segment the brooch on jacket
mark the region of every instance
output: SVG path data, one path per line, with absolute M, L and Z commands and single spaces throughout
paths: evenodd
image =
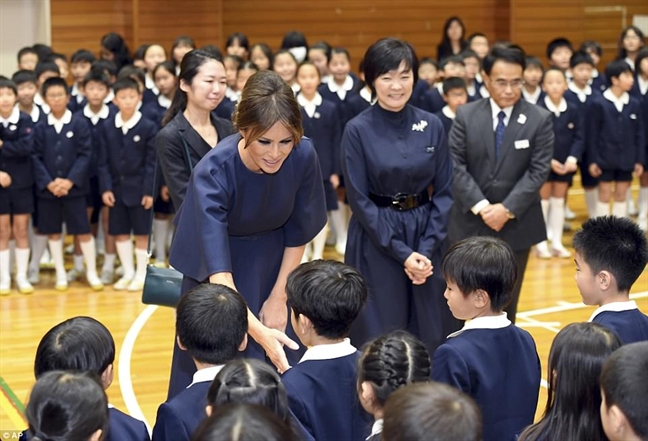
M 422 120 L 418 123 L 413 124 L 412 129 L 412 131 L 418 131 L 423 132 L 427 126 L 429 122 Z

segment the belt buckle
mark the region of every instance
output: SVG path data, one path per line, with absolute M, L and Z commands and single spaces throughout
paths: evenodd
M 392 208 L 401 211 L 407 210 L 412 208 L 412 202 L 411 198 L 408 194 L 404 193 L 398 193 L 392 197 Z

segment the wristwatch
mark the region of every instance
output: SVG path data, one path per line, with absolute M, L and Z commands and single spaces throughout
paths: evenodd
M 515 219 L 515 215 L 507 208 L 506 209 L 506 213 L 507 217 L 509 220 L 514 219 Z

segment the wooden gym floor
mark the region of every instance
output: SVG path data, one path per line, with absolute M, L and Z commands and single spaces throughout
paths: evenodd
M 43 270 L 41 283 L 32 295 L 26 296 L 13 291 L 11 295 L 0 298 L 0 439 L 14 439 L 15 431 L 27 427 L 21 412 L 33 382 L 33 361 L 36 348 L 42 335 L 55 324 L 73 316 L 86 315 L 94 317 L 106 325 L 114 336 L 117 351 L 115 380 L 108 391 L 110 403 L 153 426 L 158 405 L 165 400 L 167 388 L 174 334 L 174 314 L 172 309 L 141 305 L 139 293 L 115 292 L 109 287 L 102 292 L 94 292 L 82 283 L 74 282 L 65 294 L 53 290 L 54 281 L 51 270 Z M 556 333 L 567 324 L 587 320 L 595 308 L 583 305 L 574 281 L 575 265 L 571 259 L 541 260 L 532 255 L 529 262 L 519 306 L 518 325 L 529 331 L 535 339 L 543 366 L 543 378 L 546 379 L 546 366 L 551 343 Z M 648 272 L 644 271 L 632 289 L 632 296 L 644 313 L 648 313 Z M 577 188 L 570 192 L 570 205 L 579 217 L 569 223 L 575 230 L 586 217 L 582 190 Z M 546 399 L 546 389 L 542 386 L 537 415 L 541 415 Z M 333 250 L 327 248 L 327 258 L 340 258 Z M 565 245 L 571 244 L 572 233 L 567 233 L 564 238 Z

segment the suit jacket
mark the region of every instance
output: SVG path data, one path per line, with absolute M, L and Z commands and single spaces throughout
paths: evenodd
M 191 172 L 198 162 L 212 149 L 191 126 L 184 116 L 183 112 L 179 112 L 157 135 L 156 142 L 159 163 L 174 206 L 177 211 L 184 199 Z M 212 112 L 212 124 L 216 127 L 219 141 L 236 132 L 231 121 L 216 117 Z M 187 163 L 183 138 L 187 145 L 191 161 L 190 168 Z
M 500 151 L 499 160 L 495 161 L 495 138 L 490 98 L 460 106 L 449 136 L 449 143 L 454 162 L 453 196 L 455 201 L 450 215 L 449 234 L 451 241 L 457 241 L 471 236 L 482 235 L 496 236 L 503 239 L 515 250 L 524 250 L 547 238 L 541 208 L 539 190 L 549 174 L 554 142 L 552 115 L 547 111 L 520 99 L 514 107 L 506 129 Z M 508 221 L 498 233 L 485 224 L 480 216 L 472 213 L 471 208 L 486 198 L 491 204 L 502 203 L 516 218 Z

